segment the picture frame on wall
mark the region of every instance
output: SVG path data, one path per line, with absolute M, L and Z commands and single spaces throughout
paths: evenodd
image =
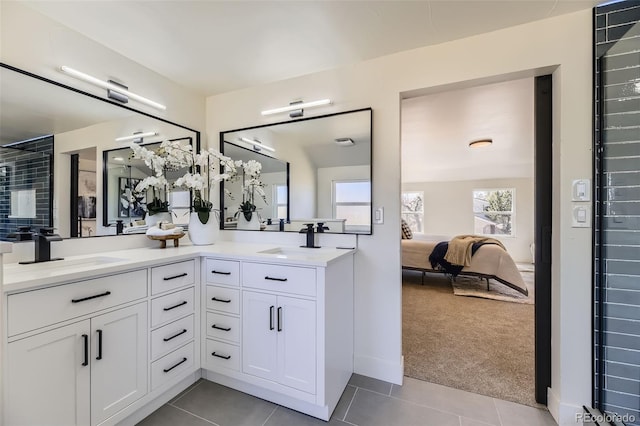
M 119 190 L 118 205 L 118 217 L 126 218 L 143 217 L 145 213 L 146 198 L 146 194 L 136 192 L 135 189 L 142 179 L 124 177 L 120 177 L 118 186 Z

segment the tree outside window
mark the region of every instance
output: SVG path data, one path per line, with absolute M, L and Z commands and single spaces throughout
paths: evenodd
M 486 190 L 473 190 L 474 233 L 482 235 L 496 235 L 515 236 L 514 224 L 515 210 L 514 211 L 515 189 L 488 189 Z
M 424 233 L 424 193 L 421 191 L 408 191 L 402 192 L 401 201 L 401 213 L 402 217 L 407 223 L 412 231 L 418 233 Z

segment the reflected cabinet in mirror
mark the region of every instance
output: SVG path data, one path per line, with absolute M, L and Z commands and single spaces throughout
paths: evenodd
M 108 235 L 115 235 L 117 220 L 122 219 L 128 226 L 139 212 L 132 210 L 124 218 L 104 192 L 105 184 L 103 170 L 108 169 L 105 152 L 122 149 L 122 158 L 128 161 L 127 151 L 130 141 L 115 140 L 141 132 L 156 133 L 143 139 L 145 144 L 174 139 L 190 140 L 199 149 L 199 132 L 114 102 L 5 64 L 0 63 L 0 240 L 5 240 L 20 227 L 29 226 L 33 232 L 44 226 L 53 226 L 63 238 Z M 132 169 L 128 180 L 114 182 L 112 187 L 129 184 L 141 175 Z M 107 186 L 111 192 L 112 183 Z
M 372 109 L 370 108 L 222 132 L 220 136 L 220 151 L 235 160 L 247 161 L 253 159 L 263 164 L 260 178 L 265 197 L 254 197 L 262 231 L 299 231 L 308 223 L 314 223 L 317 229 L 319 223 L 324 232 L 368 234 L 372 233 L 372 171 Z M 221 229 L 240 229 L 241 204 L 246 201 L 247 191 L 243 191 L 243 179 L 240 175 L 238 180 L 223 183 L 220 193 L 221 207 L 224 219 L 221 223 Z

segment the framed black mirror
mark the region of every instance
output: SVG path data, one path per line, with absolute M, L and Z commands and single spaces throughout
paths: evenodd
M 103 173 L 103 151 L 121 148 L 127 145 L 115 139 L 143 131 L 152 131 L 158 135 L 145 138 L 144 143 L 180 138 L 191 138 L 197 148 L 200 142 L 200 132 L 127 106 L 74 88 L 0 62 L 0 178 L 3 188 L 13 188 L 0 195 L 2 206 L 10 210 L 12 205 L 20 207 L 18 215 L 0 213 L 0 240 L 6 240 L 8 234 L 23 225 L 30 225 L 34 230 L 43 225 L 54 226 L 62 238 L 116 235 L 116 226 L 103 226 Z M 32 161 L 28 161 L 33 167 L 26 166 L 19 177 L 16 173 L 15 162 L 11 157 L 18 154 L 48 156 L 48 175 Z M 31 148 L 31 141 L 50 140 L 50 151 Z M 37 176 L 39 180 L 17 187 L 22 175 Z M 29 207 L 35 190 L 35 212 Z
M 220 152 L 236 159 L 231 153 L 237 153 L 239 148 L 252 153 L 257 161 L 277 160 L 282 164 L 288 164 L 287 209 L 277 209 L 282 203 L 277 196 L 277 189 L 270 188 L 266 191 L 274 194 L 272 202 L 277 205 L 264 205 L 259 213 L 264 231 L 278 231 L 280 219 L 285 219 L 284 231 L 299 232 L 305 223 L 323 223 L 326 228 L 325 232 L 340 233 L 372 234 L 372 108 L 367 108 L 339 113 L 220 132 Z M 242 194 L 237 184 L 227 182 L 221 185 L 220 198 L 220 208 L 224 213 L 225 221 L 221 222 L 221 229 L 233 229 L 233 219 L 236 215 L 238 200 L 242 201 Z M 262 179 L 265 186 L 270 177 L 263 174 Z

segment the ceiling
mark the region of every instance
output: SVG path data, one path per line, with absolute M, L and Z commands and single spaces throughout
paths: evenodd
M 534 78 L 523 79 L 444 92 L 403 100 L 401 118 L 402 183 L 474 180 L 504 178 L 532 178 L 534 170 Z M 493 139 L 493 143 L 489 147 L 469 148 L 469 142 L 485 138 Z
M 343 66 L 405 50 L 431 45 L 593 7 L 600 2 L 592 0 L 520 0 L 486 1 L 482 0 L 338 1 L 212 1 L 168 0 L 90 1 L 26 0 L 24 4 L 168 78 L 203 95 L 210 95 L 258 85 Z

